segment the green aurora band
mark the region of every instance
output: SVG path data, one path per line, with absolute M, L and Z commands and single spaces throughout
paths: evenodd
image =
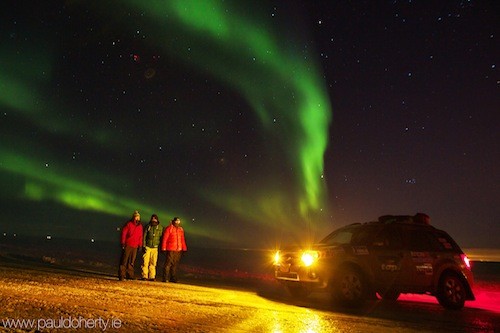
M 199 190 L 199 194 L 211 203 L 250 221 L 254 221 L 263 216 L 272 218 L 278 222 L 288 223 L 297 212 L 304 218 L 324 207 L 326 192 L 323 176 L 323 158 L 327 145 L 331 112 L 323 81 L 315 63 L 298 50 L 288 50 L 280 45 L 278 32 L 272 33 L 272 29 L 246 15 L 238 15 L 238 9 L 228 7 L 227 2 L 206 0 L 150 1 L 125 0 L 115 5 L 126 4 L 145 13 L 142 17 L 144 29 L 152 36 L 147 41 L 175 58 L 215 77 L 239 91 L 256 113 L 268 135 L 276 140 L 279 152 L 284 151 L 290 164 L 283 168 L 292 169 L 296 177 L 295 200 L 286 200 L 281 186 L 268 184 L 252 194 L 240 194 L 239 189 Z M 105 189 L 96 182 L 90 171 L 46 169 L 40 173 L 40 166 L 44 165 L 42 159 L 26 154 L 31 150 L 41 148 L 39 143 L 23 142 L 14 147 L 5 143 L 0 145 L 0 171 L 25 179 L 23 189 L 14 194 L 33 201 L 53 201 L 77 210 L 94 211 L 116 216 L 127 216 L 131 208 L 153 211 L 165 216 L 170 216 L 166 210 L 115 193 L 114 189 Z M 47 99 L 48 92 L 43 89 L 45 80 L 50 80 L 51 66 L 50 60 L 51 51 L 41 48 L 36 53 L 43 60 L 35 64 L 24 61 L 5 50 L 1 50 L 5 66 L 0 68 L 0 105 L 14 111 L 16 118 L 23 118 L 44 131 L 55 133 L 62 138 L 77 135 L 78 124 L 86 120 L 69 122 L 50 114 L 57 109 L 69 109 L 60 101 Z M 209 226 L 190 225 L 190 234 L 228 241 L 228 235 L 215 231 Z M 91 141 L 108 148 L 115 148 L 118 139 L 105 137 L 106 128 L 97 128 L 88 136 Z M 113 184 L 120 183 L 116 176 L 106 175 L 107 182 Z M 128 29 L 126 15 L 113 19 L 122 23 Z M 11 69 L 22 69 L 22 76 Z M 171 42 L 173 32 L 176 43 Z M 79 174 L 77 179 L 70 174 Z
M 278 42 L 279 34 L 263 28 L 263 22 L 250 21 L 250 15 L 241 16 L 238 12 L 252 13 L 252 8 L 231 8 L 227 2 L 216 0 L 176 0 L 168 1 L 154 0 L 148 1 L 126 0 L 130 5 L 138 8 L 149 21 L 149 29 L 145 23 L 145 29 L 153 38 L 155 45 L 163 47 L 164 51 L 185 62 L 211 74 L 237 89 L 247 100 L 259 117 L 264 128 L 281 142 L 282 148 L 286 150 L 290 163 L 298 178 L 297 197 L 298 211 L 302 217 L 307 218 L 309 213 L 321 209 L 324 204 L 326 190 L 323 179 L 324 155 L 328 140 L 328 130 L 331 119 L 330 105 L 323 82 L 314 62 L 305 58 L 298 50 L 283 52 Z M 244 217 L 257 207 L 264 212 L 268 210 L 269 189 L 253 200 L 244 197 L 236 204 L 237 192 L 227 195 L 232 191 L 225 189 L 223 195 L 205 193 L 206 197 L 214 203 L 234 212 L 240 211 L 236 207 L 248 205 L 248 209 L 241 209 L 240 216 Z M 294 215 L 294 211 L 280 205 L 273 207 L 275 211 L 288 211 L 288 215 Z M 274 119 L 278 118 L 282 125 L 276 125 Z M 175 33 L 175 44 L 171 42 Z
M 10 153 L 8 148 L 0 146 L 0 169 L 14 175 L 20 175 L 25 179 L 24 188 L 16 195 L 22 195 L 23 198 L 36 201 L 50 201 L 57 202 L 74 209 L 92 211 L 118 216 L 123 216 L 130 212 L 131 207 L 141 207 L 142 211 L 156 212 L 161 216 L 174 216 L 167 211 L 124 196 L 118 196 L 104 189 L 81 180 L 92 178 L 79 172 L 81 179 L 77 179 L 64 175 L 61 170 L 57 170 L 52 167 L 40 169 L 44 162 L 18 154 Z M 190 232 L 194 235 L 211 238 L 217 240 L 228 240 L 228 236 L 216 230 L 207 231 L 196 225 L 191 225 Z M 112 177 L 108 175 L 106 182 L 115 181 Z

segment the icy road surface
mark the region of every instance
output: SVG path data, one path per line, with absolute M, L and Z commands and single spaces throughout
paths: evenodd
M 191 280 L 179 284 L 138 281 L 118 281 L 115 277 L 56 268 L 49 265 L 29 267 L 7 264 L 0 262 L 0 332 L 53 331 L 73 331 L 78 328 L 95 331 L 136 332 L 274 332 L 420 332 L 493 332 L 499 329 L 499 314 L 481 309 L 466 308 L 461 311 L 446 311 L 436 304 L 404 301 L 394 302 L 370 301 L 362 309 L 356 310 L 333 308 L 327 299 L 320 295 L 303 302 L 294 301 L 275 285 L 267 285 L 249 290 L 218 286 L 193 285 Z M 23 319 L 28 327 L 13 329 L 13 323 L 19 325 Z M 60 325 L 73 325 L 72 329 L 49 329 Z

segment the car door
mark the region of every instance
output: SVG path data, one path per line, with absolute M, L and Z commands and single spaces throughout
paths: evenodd
M 371 263 L 375 287 L 377 291 L 393 289 L 397 287 L 401 282 L 401 274 L 404 269 L 405 264 L 404 259 L 405 255 L 403 246 L 403 242 L 400 227 L 397 225 L 387 225 L 378 231 L 373 237 L 370 242 Z
M 432 229 L 427 227 L 411 226 L 405 226 L 404 234 L 406 246 L 408 251 L 405 251 L 405 255 L 404 262 L 405 270 L 401 277 L 401 283 L 411 289 L 420 290 L 425 290 L 428 286 L 432 285 L 435 263 L 438 257 L 437 252 L 440 246 Z

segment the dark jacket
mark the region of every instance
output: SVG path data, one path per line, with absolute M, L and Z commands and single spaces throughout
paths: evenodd
M 150 223 L 144 227 L 143 243 L 143 247 L 157 248 L 160 244 L 163 231 L 163 227 L 159 224 L 157 225 L 153 225 Z

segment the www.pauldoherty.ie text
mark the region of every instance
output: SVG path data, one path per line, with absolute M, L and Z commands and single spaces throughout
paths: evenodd
M 109 329 L 120 329 L 122 325 L 122 321 L 117 318 L 104 319 L 102 318 L 85 318 L 81 316 L 77 317 L 68 316 L 68 317 L 60 316 L 62 317 L 56 318 L 21 319 L 16 319 L 10 318 L 2 319 L 2 326 L 8 329 L 34 329 L 38 330 L 51 329 L 95 329 L 105 331 Z

